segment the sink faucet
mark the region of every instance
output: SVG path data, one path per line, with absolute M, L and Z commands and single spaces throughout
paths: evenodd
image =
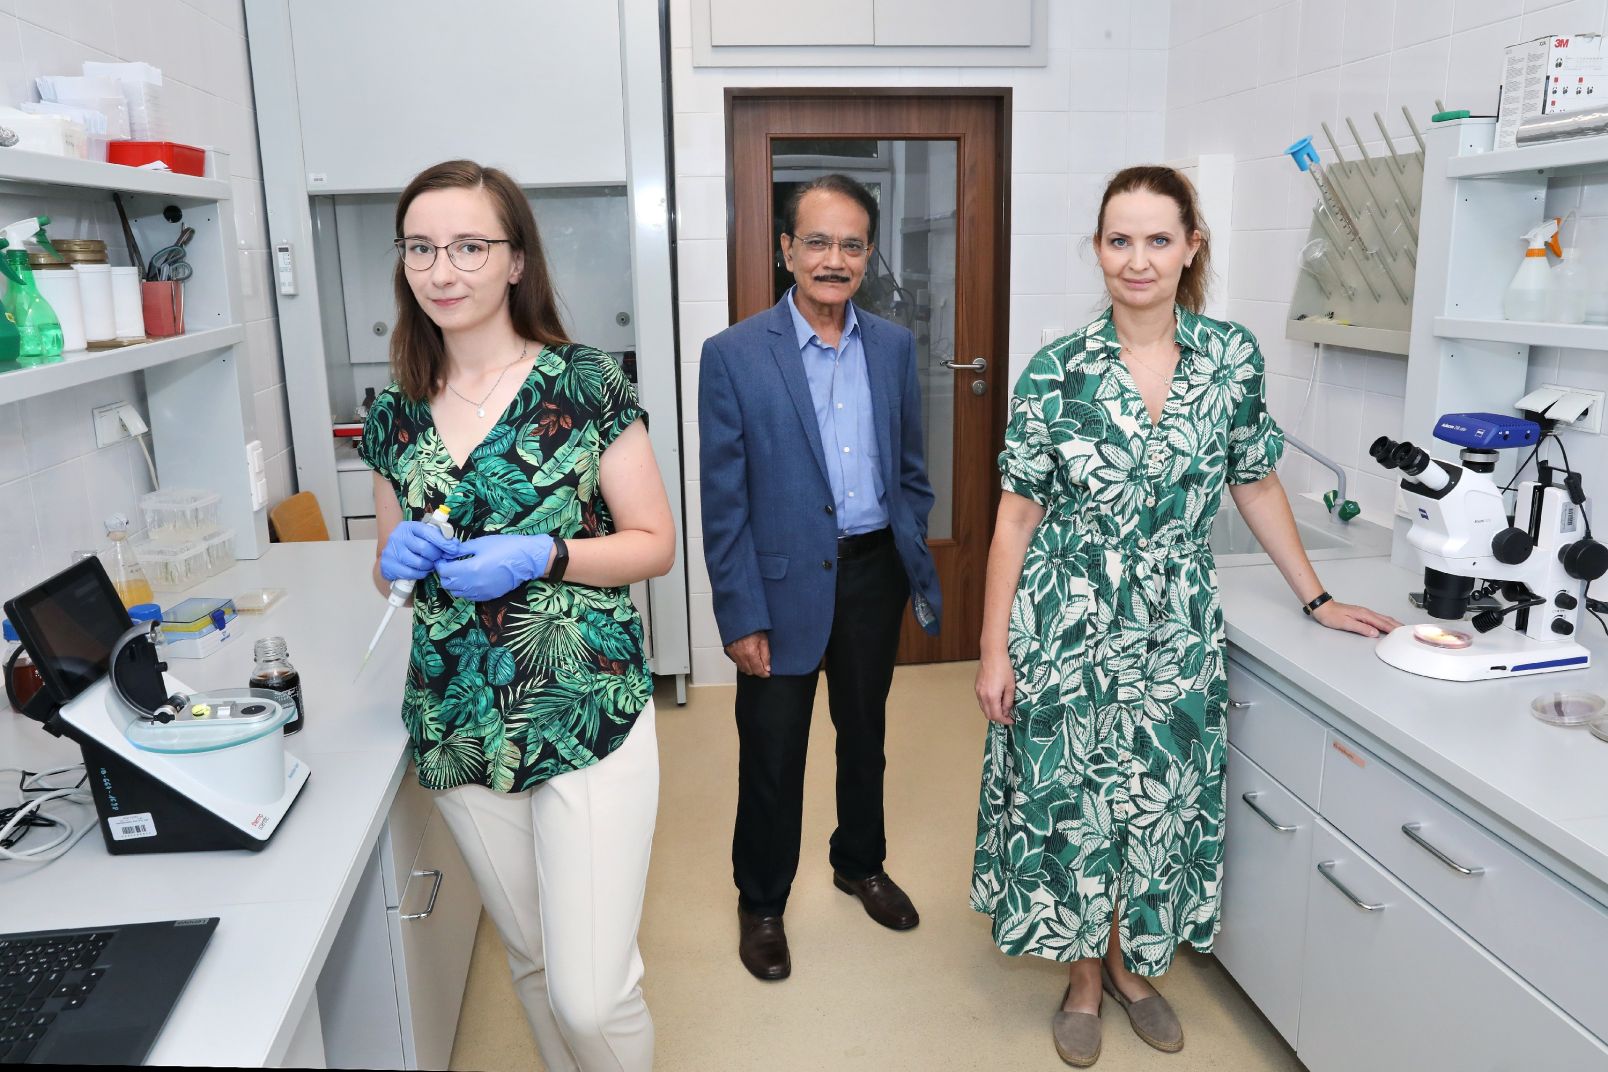
M 1342 521 L 1349 521 L 1360 514 L 1360 507 L 1346 496 L 1347 480 L 1344 469 L 1337 463 L 1294 435 L 1286 431 L 1285 436 L 1286 442 L 1333 472 L 1337 480 L 1338 488 L 1325 494 L 1324 499 L 1326 507 Z

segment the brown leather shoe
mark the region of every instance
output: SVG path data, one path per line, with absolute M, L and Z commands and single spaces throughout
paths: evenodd
M 781 916 L 758 916 L 739 907 L 740 935 L 739 954 L 744 967 L 755 977 L 763 981 L 778 981 L 789 977 L 791 969 L 790 956 Z
M 884 871 L 860 880 L 849 880 L 834 871 L 833 884 L 843 892 L 859 898 L 869 916 L 876 922 L 891 929 L 904 930 L 916 927 L 919 922 L 919 915 L 909 897 Z

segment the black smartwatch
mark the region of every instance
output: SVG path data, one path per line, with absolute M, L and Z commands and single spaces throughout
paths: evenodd
M 562 537 L 553 536 L 553 553 L 550 567 L 544 579 L 553 582 L 561 581 L 568 565 L 569 557 L 566 543 Z
M 1311 601 L 1302 607 L 1303 613 L 1310 617 L 1316 609 L 1331 601 L 1333 597 L 1326 591 L 1324 591 Z

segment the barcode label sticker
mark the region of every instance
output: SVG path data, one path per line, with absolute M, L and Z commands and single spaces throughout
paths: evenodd
M 135 813 L 122 816 L 108 817 L 107 824 L 112 838 L 117 841 L 122 841 L 156 836 L 157 832 L 151 813 Z

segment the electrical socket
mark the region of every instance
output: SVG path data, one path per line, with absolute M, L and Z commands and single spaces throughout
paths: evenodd
M 131 438 L 121 419 L 121 410 L 129 404 L 125 402 L 117 402 L 92 409 L 97 447 L 102 448 L 127 439 Z
M 1589 396 L 1592 400 L 1589 406 L 1576 421 L 1564 423 L 1560 426 L 1576 432 L 1587 434 L 1600 434 L 1602 430 L 1602 413 L 1605 402 L 1605 392 L 1578 387 L 1543 383 L 1542 387 L 1570 393 L 1579 396 Z

